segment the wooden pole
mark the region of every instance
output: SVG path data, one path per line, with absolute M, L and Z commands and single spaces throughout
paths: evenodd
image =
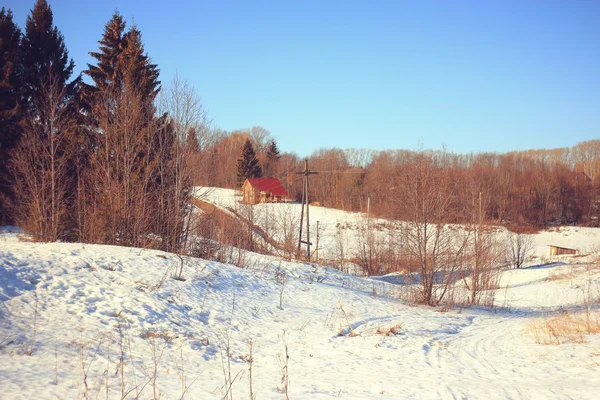
M 302 241 L 302 232 L 304 212 L 304 205 L 306 202 L 306 236 L 307 238 L 305 242 L 307 245 L 307 253 L 306 257 L 309 262 L 310 260 L 310 236 L 309 213 L 309 183 L 308 179 L 309 175 L 314 174 L 318 172 L 310 171 L 308 167 L 308 159 L 305 159 L 305 166 L 304 170 L 295 173 L 304 175 L 302 203 L 300 224 L 298 244 L 298 249 L 299 251 Z
M 305 181 L 306 177 L 304 177 L 303 180 L 302 192 L 301 213 L 299 230 L 298 245 L 297 249 L 298 251 L 298 256 L 300 251 L 302 239 L 303 218 L 304 212 L 305 191 Z

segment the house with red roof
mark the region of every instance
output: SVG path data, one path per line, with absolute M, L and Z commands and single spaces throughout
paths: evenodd
M 243 202 L 248 204 L 269 203 L 275 203 L 284 202 L 287 198 L 288 194 L 287 192 L 281 183 L 277 178 L 249 178 L 244 181 L 242 186 Z

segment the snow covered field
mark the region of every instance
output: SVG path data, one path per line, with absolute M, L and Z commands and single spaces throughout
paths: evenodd
M 319 220 L 320 244 L 320 257 L 325 258 L 335 258 L 341 247 L 349 254 L 356 252 L 361 239 L 361 231 L 367 227 L 367 217 L 365 213 L 349 212 L 323 207 L 310 206 L 311 238 L 314 243 Z M 600 253 L 600 229 L 596 228 L 576 227 L 557 227 L 531 236 L 534 244 L 533 254 L 537 259 L 528 263 L 545 263 L 553 261 L 561 261 L 560 257 L 549 258 L 549 245 L 578 249 L 583 254 Z M 252 216 L 255 222 L 277 239 L 281 232 L 282 221 L 293 219 L 296 228 L 299 222 L 301 205 L 294 203 L 288 204 L 258 204 L 251 207 Z M 215 188 L 196 188 L 197 195 L 218 206 L 225 210 L 234 209 L 241 214 L 247 214 L 250 206 L 240 204 L 241 197 L 236 195 L 236 191 L 231 189 Z M 377 236 L 387 237 L 389 224 L 387 220 L 372 218 L 370 224 Z M 498 228 L 499 234 L 508 234 L 507 230 L 503 228 Z
M 37 244 L 19 240 L 18 233 L 0 232 L 0 399 L 67 399 L 88 398 L 191 399 L 250 398 L 250 387 L 256 399 L 284 399 L 286 388 L 290 399 L 514 398 L 537 399 L 559 398 L 597 399 L 600 388 L 600 335 L 584 335 L 582 343 L 563 339 L 560 345 L 539 344 L 532 327 L 554 317 L 588 311 L 596 319 L 600 294 L 600 269 L 596 264 L 599 233 L 596 229 L 569 228 L 534 235 L 538 265 L 549 241 L 574 245 L 591 254 L 587 257 L 547 259 L 548 264 L 503 272 L 493 308 L 434 308 L 410 305 L 401 299 L 406 288 L 377 280 L 354 277 L 329 268 L 254 254 L 247 255 L 247 269 L 199 259 L 187 258 L 157 251 L 98 245 L 68 244 Z M 315 206 L 311 211 L 311 220 L 323 222 L 323 252 L 332 251 L 340 229 L 346 231 L 350 244 L 364 216 Z M 224 207 L 236 207 L 232 191 L 213 190 L 211 199 Z M 257 206 L 257 212 L 268 207 L 300 207 L 286 204 Z M 182 267 L 182 280 L 175 279 Z

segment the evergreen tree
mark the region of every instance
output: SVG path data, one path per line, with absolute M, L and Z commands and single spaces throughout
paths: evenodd
M 240 187 L 247 178 L 257 178 L 262 176 L 262 169 L 259 164 L 259 160 L 257 158 L 253 147 L 251 141 L 247 139 L 243 147 L 242 151 L 241 156 L 238 160 L 237 165 L 237 173 L 238 183 Z
M 46 0 L 37 0 L 26 22 L 25 34 L 21 43 L 21 48 L 23 68 L 23 102 L 28 111 L 35 113 L 34 106 L 35 98 L 39 98 L 43 90 L 42 85 L 49 76 L 57 80 L 57 85 L 66 87 L 68 97 L 74 93 L 77 80 L 67 84 L 68 80 L 72 75 L 75 64 L 69 57 L 64 41 L 64 37 L 53 23 L 53 13 Z
M 113 88 L 118 87 L 121 80 L 117 64 L 123 45 L 123 36 L 126 25 L 121 15 L 116 11 L 110 20 L 105 26 L 103 37 L 99 42 L 100 48 L 100 52 L 89 52 L 90 56 L 97 60 L 97 65 L 88 64 L 88 69 L 83 72 L 92 79 L 93 83 L 90 85 L 84 84 L 83 97 L 87 107 L 91 112 L 92 116 L 98 115 L 98 110 L 92 110 L 94 105 L 98 106 L 99 101 L 94 101 L 94 96 L 100 92 L 110 92 Z
M 73 210 L 68 205 L 75 188 L 75 179 L 70 167 L 75 164 L 71 156 L 75 141 L 74 131 L 76 107 L 74 99 L 79 79 L 66 83 L 73 73 L 74 61 L 69 59 L 63 36 L 53 22 L 53 14 L 46 0 L 38 0 L 27 19 L 25 33 L 21 40 L 20 49 L 22 68 L 21 80 L 22 84 L 21 100 L 23 115 L 21 122 L 23 134 L 12 156 L 13 189 L 19 201 L 15 209 L 17 222 L 38 240 L 53 241 L 64 238 L 64 232 L 69 230 L 68 221 Z
M 112 102 L 118 106 L 123 105 L 124 98 L 121 94 L 126 94 L 126 101 L 131 102 L 135 101 L 139 102 L 138 106 L 143 110 L 143 117 L 148 121 L 154 117 L 154 100 L 160 89 L 159 72 L 157 65 L 151 63 L 150 59 L 145 52 L 141 37 L 141 33 L 135 26 L 125 33 L 126 25 L 121 15 L 116 11 L 105 26 L 103 37 L 99 42 L 100 48 L 98 52 L 88 53 L 97 61 L 97 65 L 88 64 L 88 69 L 83 72 L 92 79 L 93 83 L 84 87 L 84 99 L 88 108 L 98 124 L 98 118 L 110 118 L 118 111 L 114 108 L 107 111 L 106 104 Z M 113 115 L 105 115 L 108 111 Z
M 160 201 L 165 198 L 160 192 L 170 185 L 172 180 L 164 178 L 169 174 L 170 164 L 174 129 L 164 129 L 167 117 L 156 118 L 154 100 L 160 89 L 159 71 L 145 52 L 140 31 L 134 26 L 126 32 L 123 17 L 116 11 L 105 27 L 99 51 L 89 54 L 98 61 L 96 65 L 89 65 L 85 72 L 92 80 L 92 84 L 85 86 L 84 97 L 95 128 L 96 146 L 90 156 L 94 173 L 93 207 L 99 211 L 90 225 L 92 234 L 97 235 L 93 240 L 137 246 L 144 245 L 140 241 L 150 233 L 159 231 L 156 225 L 158 219 L 151 220 L 147 217 L 150 213 L 162 211 L 164 205 Z
M 13 15 L 11 10 L 7 10 L 3 7 L 0 11 L 0 119 L 0 123 L 2 127 L 0 139 L 0 151 L 4 149 L 2 144 L 15 141 L 14 134 L 8 136 L 6 130 L 11 130 L 11 134 L 16 128 L 13 125 L 15 118 L 19 117 L 20 105 L 19 92 L 21 84 L 22 66 L 20 62 L 20 52 L 19 47 L 21 34 L 20 30 L 13 21 Z
M 107 183 L 113 178 L 113 170 L 116 166 L 108 148 L 111 131 L 106 131 L 104 135 L 101 130 L 110 128 L 109 120 L 114 124 L 115 110 L 109 104 L 117 104 L 118 94 L 121 90 L 122 75 L 117 64 L 123 48 L 123 37 L 126 25 L 121 15 L 116 11 L 104 28 L 104 34 L 99 42 L 99 51 L 88 53 L 97 61 L 97 65 L 87 64 L 87 69 L 82 72 L 91 78 L 92 84 L 82 83 L 79 99 L 79 108 L 85 110 L 81 121 L 78 125 L 81 131 L 81 143 L 78 154 L 80 161 L 77 165 L 79 218 L 78 219 L 79 231 L 83 241 L 92 241 L 107 242 L 107 236 L 105 231 L 109 225 L 114 225 L 115 220 L 106 220 L 110 207 L 107 206 L 108 201 L 102 191 L 108 189 Z M 99 164 L 99 160 L 104 155 L 104 167 Z
M 274 168 L 278 161 L 281 157 L 280 152 L 276 143 L 275 139 L 271 139 L 267 146 L 266 155 L 267 158 L 265 168 L 265 174 L 271 177 L 275 174 Z
M 0 223 L 9 223 L 6 201 L 11 198 L 8 170 L 8 162 L 11 150 L 15 147 L 21 134 L 20 122 L 21 118 L 21 109 L 20 96 L 22 67 L 20 61 L 20 51 L 19 47 L 21 35 L 20 30 L 14 22 L 12 12 L 3 7 L 0 11 L 0 136 Z
M 137 29 L 137 26 L 133 26 L 123 37 L 123 52 L 118 56 L 119 68 L 123 75 L 125 90 L 136 91 L 141 98 L 147 108 L 148 107 L 147 111 L 151 111 L 150 117 L 154 115 L 154 101 L 160 90 L 159 71 L 156 64 L 152 64 L 150 58 L 145 52 L 142 40 L 141 32 Z
M 196 129 L 192 127 L 192 128 L 189 129 L 188 134 L 186 140 L 186 144 L 190 152 L 196 154 L 200 152 L 200 147 L 196 133 Z

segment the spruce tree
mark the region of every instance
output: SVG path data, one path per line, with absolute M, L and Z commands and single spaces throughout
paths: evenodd
M 11 150 L 15 147 L 21 134 L 20 122 L 21 118 L 21 103 L 20 98 L 22 66 L 20 60 L 20 52 L 19 48 L 21 33 L 14 21 L 12 11 L 7 10 L 3 7 L 0 11 L 0 136 L 0 223 L 6 223 L 11 222 L 8 217 L 6 200 L 10 199 L 11 195 L 8 172 L 8 162 Z
M 54 241 L 60 238 L 65 239 L 64 233 L 72 227 L 68 223 L 74 210 L 68 205 L 76 186 L 75 178 L 70 167 L 75 164 L 72 157 L 75 142 L 74 129 L 77 108 L 73 101 L 79 79 L 68 82 L 74 69 L 74 62 L 69 58 L 63 36 L 53 22 L 53 14 L 46 0 L 37 0 L 27 19 L 25 32 L 20 43 L 21 67 L 21 100 L 23 116 L 21 123 L 23 131 L 19 144 L 13 151 L 11 164 L 12 168 L 13 189 L 19 201 L 15 209 L 17 222 L 36 239 L 47 241 Z
M 73 95 L 77 81 L 66 84 L 73 72 L 75 64 L 68 54 L 63 36 L 53 22 L 53 13 L 46 0 L 37 0 L 26 21 L 25 34 L 22 39 L 21 46 L 23 69 L 23 102 L 28 111 L 34 112 L 34 102 L 43 90 L 42 86 L 49 76 L 57 80 L 57 85 L 67 87 L 67 95 Z
M 257 158 L 253 147 L 251 142 L 248 138 L 245 143 L 240 157 L 237 163 L 237 173 L 238 183 L 240 187 L 247 178 L 257 178 L 262 176 L 262 169 L 259 164 L 259 160 Z
M 83 72 L 92 79 L 93 83 L 90 85 L 84 84 L 83 96 L 86 106 L 90 109 L 93 117 L 98 115 L 97 110 L 91 110 L 94 106 L 98 106 L 98 101 L 94 101 L 94 96 L 100 92 L 108 92 L 119 86 L 121 79 L 117 64 L 123 45 L 123 36 L 126 25 L 121 15 L 116 11 L 109 22 L 105 25 L 103 37 L 99 42 L 100 45 L 99 52 L 89 52 L 90 56 L 97 60 L 97 65 L 87 64 L 88 69 Z
M 134 26 L 126 32 L 124 19 L 116 11 L 105 27 L 98 51 L 89 54 L 98 61 L 96 65 L 89 65 L 85 72 L 93 81 L 85 89 L 85 98 L 95 131 L 97 145 L 90 156 L 95 175 L 102 178 L 94 182 L 94 207 L 100 210 L 94 225 L 100 225 L 102 229 L 95 231 L 97 241 L 137 246 L 152 231 L 157 233 L 156 220 L 147 219 L 148 213 L 161 211 L 161 192 L 172 180 L 164 178 L 169 164 L 173 130 L 164 128 L 167 118 L 155 116 L 154 100 L 160 89 L 159 71 L 145 52 L 140 31 Z
M 105 104 L 112 98 L 117 101 L 123 97 L 119 96 L 124 93 L 128 95 L 128 101 L 135 97 L 144 112 L 144 116 L 148 121 L 154 117 L 154 100 L 160 89 L 159 72 L 157 65 L 152 63 L 145 51 L 141 38 L 141 33 L 135 26 L 126 32 L 126 24 L 119 13 L 115 12 L 105 27 L 103 36 L 99 42 L 100 46 L 99 51 L 88 53 L 97 61 L 97 65 L 88 64 L 88 68 L 83 72 L 92 79 L 93 83 L 85 86 L 83 96 L 94 118 L 111 117 L 105 114 Z
M 133 26 L 123 37 L 123 51 L 119 56 L 119 67 L 123 74 L 125 89 L 137 91 L 142 98 L 145 104 L 152 107 L 152 116 L 154 113 L 153 103 L 160 90 L 159 71 L 157 65 L 151 63 L 151 60 L 145 52 L 142 40 L 141 32 L 137 29 L 137 26 Z
M 9 140 L 8 136 L 4 136 L 6 129 L 16 129 L 10 125 L 19 114 L 20 109 L 19 92 L 21 84 L 22 66 L 20 59 L 20 51 L 19 47 L 21 35 L 21 31 L 13 21 L 13 15 L 11 10 L 7 10 L 3 7 L 0 11 L 0 115 L 0 124 L 2 124 L 0 147 L 1 149 L 5 139 Z
M 274 176 L 274 168 L 276 164 L 281 157 L 280 152 L 276 143 L 275 139 L 271 139 L 267 146 L 266 154 L 267 158 L 265 168 L 265 172 L 267 176 Z
M 196 129 L 192 127 L 192 128 L 189 129 L 186 140 L 186 144 L 188 149 L 191 153 L 196 154 L 200 152 L 200 147 L 196 133 Z

